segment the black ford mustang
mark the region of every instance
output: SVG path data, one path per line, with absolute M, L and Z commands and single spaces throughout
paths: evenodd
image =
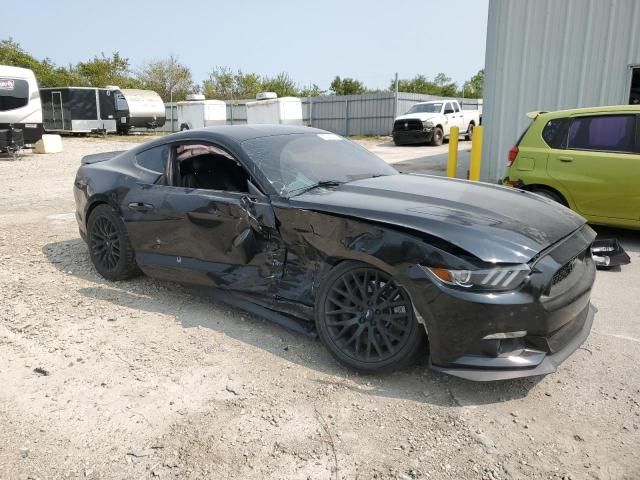
M 596 272 L 590 249 L 596 233 L 573 211 L 533 194 L 491 185 L 427 176 L 401 174 L 365 149 L 339 136 L 314 128 L 264 125 L 220 127 L 183 132 L 159 138 L 129 151 L 85 156 L 76 177 L 74 190 L 80 234 L 88 243 L 91 258 L 98 272 L 109 280 L 122 280 L 142 272 L 155 277 L 211 287 L 228 301 L 310 335 L 317 335 L 338 360 L 363 372 L 399 368 L 428 355 L 433 369 L 474 380 L 495 380 L 550 373 L 588 337 L 593 317 L 590 295 Z

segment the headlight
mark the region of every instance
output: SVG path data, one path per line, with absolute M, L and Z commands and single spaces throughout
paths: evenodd
M 423 267 L 444 284 L 470 289 L 501 291 L 510 290 L 519 286 L 529 274 L 531 269 L 526 265 L 514 265 L 516 266 L 502 267 L 479 270 L 451 270 L 443 268 Z
M 431 120 L 427 120 L 422 122 L 424 127 L 433 127 L 434 125 L 432 121 Z

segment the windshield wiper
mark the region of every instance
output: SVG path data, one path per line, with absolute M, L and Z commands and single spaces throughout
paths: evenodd
M 293 190 L 292 192 L 297 192 L 290 196 L 295 196 L 300 195 L 316 188 L 324 187 L 338 186 L 346 182 L 334 180 L 323 180 L 311 185 L 310 185 Z

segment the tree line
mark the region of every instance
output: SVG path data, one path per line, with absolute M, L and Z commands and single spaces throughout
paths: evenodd
M 304 97 L 324 95 L 352 95 L 385 91 L 378 89 L 370 89 L 357 79 L 336 76 L 326 91 L 317 85 L 301 86 L 286 72 L 271 76 L 245 72 L 224 67 L 215 67 L 201 84 L 194 81 L 189 67 L 180 63 L 178 58 L 172 55 L 166 58 L 149 61 L 134 70 L 128 59 L 116 52 L 108 56 L 102 53 L 89 60 L 66 66 L 57 65 L 49 58 L 38 60 L 23 49 L 17 42 L 10 38 L 0 41 L 0 64 L 32 69 L 42 87 L 84 86 L 103 87 L 114 84 L 122 88 L 140 88 L 154 90 L 166 101 L 172 100 L 177 101 L 184 100 L 189 93 L 201 93 L 210 99 L 233 100 L 254 98 L 257 93 L 265 91 L 275 92 L 280 96 L 293 96 Z M 484 70 L 480 71 L 460 86 L 444 73 L 439 73 L 432 79 L 419 74 L 410 79 L 399 79 L 398 91 L 453 97 L 482 98 Z M 388 91 L 395 91 L 395 79 L 391 79 Z

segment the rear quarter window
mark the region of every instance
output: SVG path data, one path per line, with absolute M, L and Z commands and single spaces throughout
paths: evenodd
M 549 147 L 554 148 L 565 148 L 565 141 L 567 133 L 567 129 L 570 122 L 568 118 L 561 118 L 557 119 L 553 119 L 548 121 L 544 127 L 542 133 L 542 138 Z
M 161 175 L 165 173 L 170 151 L 169 145 L 164 145 L 152 148 L 139 153 L 136 156 L 136 163 L 141 167 L 145 169 Z

